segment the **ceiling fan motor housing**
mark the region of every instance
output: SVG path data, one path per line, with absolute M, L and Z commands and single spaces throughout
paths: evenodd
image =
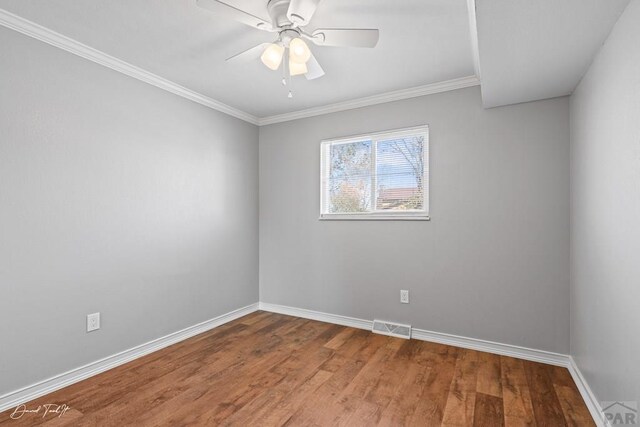
M 279 38 L 283 45 L 288 48 L 290 43 L 292 39 L 301 37 L 300 36 L 300 34 L 297 30 L 293 29 L 285 29 L 279 32 Z
M 293 24 L 289 18 L 287 17 L 287 13 L 289 8 L 290 0 L 270 0 L 267 6 L 268 12 L 271 18 L 272 23 L 274 27 L 281 28 L 291 27 Z

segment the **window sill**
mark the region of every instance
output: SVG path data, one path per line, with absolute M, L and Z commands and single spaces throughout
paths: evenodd
M 341 221 L 345 220 L 368 221 L 377 221 L 381 220 L 390 221 L 430 221 L 430 216 L 421 212 L 420 214 L 324 214 L 319 217 L 320 221 L 329 220 L 337 220 Z

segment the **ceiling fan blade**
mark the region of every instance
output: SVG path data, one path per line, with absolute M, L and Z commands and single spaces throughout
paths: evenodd
M 288 8 L 287 15 L 290 21 L 299 26 L 304 26 L 308 24 L 315 12 L 320 0 L 291 0 Z
M 310 58 L 306 64 L 308 70 L 305 76 L 307 80 L 311 80 L 319 78 L 326 74 L 312 53 Z
M 196 4 L 200 7 L 208 10 L 219 16 L 234 20 L 257 29 L 268 31 L 272 31 L 273 29 L 271 23 L 235 7 L 217 0 L 196 0 Z
M 325 46 L 358 47 L 374 48 L 377 44 L 379 39 L 379 29 L 316 29 L 312 35 L 312 40 L 315 44 Z
M 270 43 L 262 43 L 258 45 L 246 50 L 241 52 L 226 59 L 226 61 L 233 62 L 242 62 L 242 63 L 251 61 L 260 58 L 260 57 L 269 44 Z

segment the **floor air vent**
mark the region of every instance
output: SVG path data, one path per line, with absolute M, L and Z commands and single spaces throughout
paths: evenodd
M 394 323 L 386 322 L 379 320 L 374 320 L 373 325 L 372 332 L 406 339 L 411 339 L 411 325 L 407 325 Z

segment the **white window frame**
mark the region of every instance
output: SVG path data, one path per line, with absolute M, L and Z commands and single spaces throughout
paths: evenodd
M 352 136 L 322 140 L 320 154 L 321 159 L 320 188 L 320 220 L 430 220 L 429 211 L 429 129 L 428 125 L 420 126 Z M 371 205 L 376 207 L 376 162 L 377 142 L 407 136 L 414 136 L 424 134 L 423 158 L 424 210 L 414 210 L 380 211 L 349 213 L 327 213 L 328 201 L 328 187 L 326 183 L 330 174 L 330 163 L 329 158 L 331 145 L 351 143 L 363 141 L 372 141 L 372 174 L 373 178 L 372 187 L 372 198 Z

